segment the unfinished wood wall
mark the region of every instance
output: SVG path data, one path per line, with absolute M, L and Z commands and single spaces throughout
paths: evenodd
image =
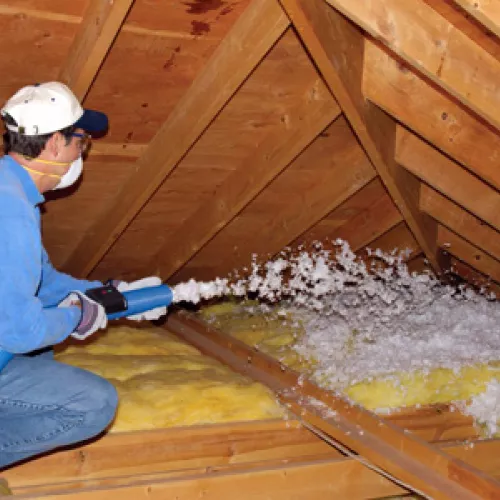
M 273 255 L 286 246 L 343 237 L 362 255 L 366 247 L 409 248 L 411 268 L 454 273 L 474 283 L 500 283 L 500 136 L 500 65 L 499 56 L 500 8 L 493 2 L 418 0 L 193 0 L 189 1 L 163 0 L 4 0 L 0 2 L 0 36 L 8 53 L 0 60 L 2 102 L 22 85 L 54 79 L 66 80 L 86 106 L 108 112 L 111 124 L 108 136 L 94 141 L 82 183 L 69 195 L 47 203 L 44 224 L 45 243 L 55 265 L 80 276 L 135 278 L 155 272 L 171 283 L 190 278 L 209 279 L 249 264 L 252 254 Z

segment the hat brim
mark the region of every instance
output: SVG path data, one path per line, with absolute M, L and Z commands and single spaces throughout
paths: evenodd
M 108 127 L 108 119 L 107 115 L 103 113 L 98 111 L 90 110 L 85 109 L 83 114 L 81 118 L 73 124 L 77 128 L 81 128 L 87 132 L 91 132 L 100 133 L 106 131 Z

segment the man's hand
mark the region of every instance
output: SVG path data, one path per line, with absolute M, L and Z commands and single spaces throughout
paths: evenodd
M 162 285 L 161 278 L 154 276 L 152 276 L 128 283 L 123 281 L 113 281 L 114 286 L 121 292 Z M 167 306 L 163 306 L 147 311 L 126 317 L 126 319 L 133 320 L 156 320 L 167 313 Z
M 82 311 L 81 319 L 71 336 L 80 340 L 84 340 L 85 339 L 99 329 L 104 329 L 107 325 L 107 318 L 105 310 L 103 306 L 88 297 L 79 291 L 76 291 L 69 294 L 57 307 L 68 307 L 74 305 L 80 307 Z

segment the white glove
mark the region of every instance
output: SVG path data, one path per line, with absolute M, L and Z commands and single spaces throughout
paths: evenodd
M 152 287 L 161 285 L 162 283 L 161 278 L 154 276 L 152 276 L 128 283 L 121 280 L 116 287 L 119 292 L 124 292 L 144 288 Z M 167 306 L 161 306 L 154 309 L 126 317 L 126 319 L 139 321 L 142 320 L 155 320 L 167 314 Z
M 82 341 L 99 329 L 104 329 L 107 325 L 107 318 L 105 310 L 103 306 L 88 297 L 80 291 L 73 291 L 64 299 L 58 305 L 58 307 L 62 307 L 79 306 L 82 311 L 81 318 L 75 329 L 71 334 L 71 336 Z

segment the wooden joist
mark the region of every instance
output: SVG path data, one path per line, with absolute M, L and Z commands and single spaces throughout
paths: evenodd
M 166 327 L 203 352 L 226 364 L 236 371 L 264 384 L 274 391 L 278 398 L 304 421 L 358 453 L 377 466 L 422 492 L 436 499 L 471 498 L 494 499 L 500 494 L 500 483 L 491 477 L 410 435 L 387 421 L 376 417 L 373 413 L 351 404 L 331 392 L 322 390 L 317 386 L 268 356 L 256 351 L 239 341 L 208 327 L 187 313 L 170 314 Z
M 64 267 L 75 274 L 84 276 L 90 273 L 168 175 L 189 150 L 289 25 L 289 21 L 278 4 L 264 0 L 253 0 L 234 25 L 195 80 L 137 162 L 136 169 L 109 209 L 94 225 L 67 260 Z M 207 101 L 207 95 L 212 97 Z
M 495 127 L 500 129 L 500 61 L 476 44 L 452 24 L 421 0 L 380 0 L 376 2 L 369 0 L 362 0 L 354 2 L 350 0 L 325 0 L 333 7 L 342 13 L 431 80 L 481 116 Z
M 97 74 L 102 63 L 114 41 L 132 5 L 135 0 L 92 0 L 89 5 L 78 31 L 70 48 L 67 59 L 60 70 L 59 79 L 68 85 L 79 99 L 83 101 L 89 90 Z
M 439 274 L 441 270 L 437 257 L 436 236 L 437 226 L 431 218 L 421 213 L 418 207 L 419 181 L 411 174 L 399 166 L 394 159 L 396 124 L 393 119 L 371 104 L 366 102 L 362 93 L 363 62 L 364 52 L 364 35 L 341 15 L 322 0 L 280 0 L 292 21 L 311 56 L 353 128 L 368 156 L 432 266 Z
M 332 497 L 356 500 L 400 494 L 404 494 L 408 491 L 370 469 L 354 459 L 316 454 L 314 450 L 323 449 L 333 456 L 334 450 L 315 437 L 313 441 L 302 448 L 303 455 L 291 456 L 291 460 L 268 460 L 186 469 L 173 468 L 149 474 L 133 473 L 127 476 L 104 477 L 100 480 L 88 479 L 86 474 L 81 474 L 78 481 L 62 483 L 46 483 L 16 488 L 16 499 L 71 499 L 94 500 L 105 499 L 168 498 L 191 499 L 201 495 L 205 498 L 216 500 L 230 500 L 234 498 L 265 498 L 273 500 L 280 500 L 284 498 L 311 499 Z M 498 457 L 500 453 L 500 441 L 484 441 L 470 444 L 442 444 L 441 449 L 488 473 L 498 473 Z M 147 437 L 147 433 L 136 433 L 136 438 Z M 259 430 L 256 425 L 253 435 L 258 438 Z M 284 450 L 277 444 L 278 454 Z M 150 458 L 154 463 L 154 452 Z

